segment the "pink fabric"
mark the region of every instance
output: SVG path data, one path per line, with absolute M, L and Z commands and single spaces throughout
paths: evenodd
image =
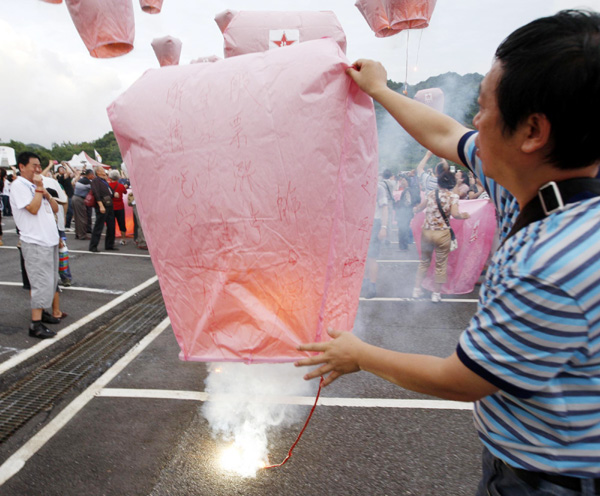
M 373 101 L 344 74 L 349 62 L 333 39 L 324 39 L 299 44 L 285 49 L 234 57 L 212 64 L 193 64 L 162 70 L 149 70 L 107 109 L 135 192 L 140 217 L 171 322 L 184 360 L 213 361 L 275 362 L 292 361 L 309 353 L 296 351 L 297 344 L 328 339 L 327 327 L 351 331 L 356 313 L 374 212 L 377 180 L 377 135 Z
M 394 35 L 405 29 L 426 28 L 429 24 L 434 9 L 436 4 L 436 0 L 357 0 L 355 4 L 377 37 L 385 37 Z
M 490 252 L 496 227 L 495 208 L 489 200 L 459 200 L 459 211 L 470 213 L 470 218 L 465 220 L 458 220 L 450 217 L 450 223 L 455 233 L 458 243 L 458 249 L 449 254 L 447 273 L 449 279 L 442 287 L 442 294 L 463 294 L 472 292 L 487 260 Z M 414 215 L 411 225 L 417 249 L 420 255 L 421 232 L 424 220 L 424 211 Z M 435 254 L 422 286 L 430 291 L 434 290 Z
M 157 58 L 161 67 L 172 65 L 178 65 L 179 63 L 182 46 L 182 42 L 178 39 L 170 36 L 166 36 L 161 38 L 155 38 L 151 44 Z
M 444 95 L 443 91 L 439 88 L 433 88 L 429 89 L 420 90 L 415 94 L 414 99 L 423 103 L 440 112 L 444 112 Z
M 289 46 L 301 42 L 328 37 L 333 38 L 345 53 L 346 47 L 346 38 L 343 30 L 337 18 L 332 11 L 277 12 L 247 11 L 237 12 L 228 10 L 216 15 L 215 20 L 224 36 L 224 57 L 230 57 L 250 53 L 260 52 L 285 46 Z
M 149 14 L 156 14 L 160 13 L 162 8 L 163 0 L 140 0 L 140 5 L 143 11 Z
M 98 58 L 108 58 L 123 55 L 131 51 L 133 47 L 135 30 L 132 0 L 65 0 L 68 9 L 75 26 L 84 43 L 92 56 Z

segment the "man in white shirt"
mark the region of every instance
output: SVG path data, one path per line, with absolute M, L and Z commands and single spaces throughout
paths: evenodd
M 31 287 L 31 309 L 32 321 L 29 328 L 29 335 L 41 339 L 54 337 L 56 333 L 47 328 L 43 323 L 56 324 L 67 315 L 60 310 L 58 287 L 58 255 L 59 235 L 54 215 L 58 210 L 58 205 L 45 188 L 41 174 L 40 157 L 30 152 L 22 152 L 17 159 L 21 175 L 11 184 L 10 201 L 15 222 L 19 230 L 22 252 Z M 52 314 L 43 309 L 52 307 Z

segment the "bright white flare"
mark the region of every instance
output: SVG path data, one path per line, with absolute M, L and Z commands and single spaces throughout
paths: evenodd
M 240 444 L 236 442 L 223 450 L 220 460 L 221 466 L 225 471 L 233 473 L 242 477 L 255 477 L 258 470 L 264 468 L 269 463 L 264 458 L 263 450 L 259 446 L 248 443 Z

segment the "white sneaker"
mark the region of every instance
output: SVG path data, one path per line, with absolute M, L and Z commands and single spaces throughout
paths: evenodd
M 422 298 L 424 295 L 423 289 L 419 287 L 415 287 L 413 290 L 412 294 L 412 298 L 417 299 Z
M 441 297 L 440 293 L 433 292 L 431 296 L 431 301 L 435 303 L 437 303 L 441 301 Z

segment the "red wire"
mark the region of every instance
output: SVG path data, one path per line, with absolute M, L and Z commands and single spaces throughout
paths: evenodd
M 312 408 L 305 423 L 296 440 L 291 447 L 286 457 L 280 464 L 269 465 L 262 468 L 267 469 L 280 467 L 286 463 L 290 458 L 295 447 L 298 443 L 301 437 L 309 423 L 310 420 L 317 405 L 318 400 L 321 392 L 322 386 L 324 379 L 325 378 L 321 377 L 317 394 Z

